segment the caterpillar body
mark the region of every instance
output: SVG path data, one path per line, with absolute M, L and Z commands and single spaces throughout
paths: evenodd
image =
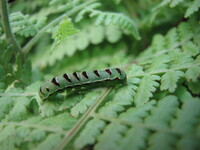
M 49 97 L 49 96 L 53 94 L 67 89 L 68 88 L 74 88 L 82 86 L 84 87 L 89 85 L 94 84 L 95 87 L 101 85 L 107 85 L 125 83 L 126 81 L 126 75 L 124 71 L 118 68 L 110 68 L 112 69 L 100 70 L 95 70 L 92 72 L 85 72 L 87 71 L 79 72 L 75 72 L 71 74 L 64 74 L 61 76 L 54 77 L 51 81 L 48 81 L 46 82 L 40 87 L 39 92 L 39 96 L 42 98 L 40 99 L 45 99 Z

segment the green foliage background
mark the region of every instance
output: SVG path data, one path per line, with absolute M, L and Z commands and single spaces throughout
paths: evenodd
M 0 40 L 0 150 L 25 150 L 29 149 L 46 150 L 59 150 L 64 149 L 75 150 L 79 149 L 110 150 L 161 150 L 195 150 L 200 149 L 200 70 L 200 17 L 200 0 L 142 0 L 138 1 L 128 0 L 112 0 L 108 1 L 88 0 L 33 0 L 17 0 L 9 3 L 9 24 L 19 46 L 18 49 L 13 41 L 10 34 L 6 35 L 5 32 L 8 26 L 4 26 L 3 11 L 1 6 Z M 108 87 L 82 91 L 76 90 L 70 94 L 61 93 L 47 101 L 41 101 L 37 93 L 40 86 L 44 81 L 61 74 L 69 72 L 109 68 L 110 67 L 118 67 L 124 69 L 127 74 L 128 81 L 127 85 L 117 85 L 113 87 Z M 7 1 L 1 0 L 1 5 Z

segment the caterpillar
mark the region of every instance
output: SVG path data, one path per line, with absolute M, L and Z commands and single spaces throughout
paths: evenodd
M 99 70 L 95 70 L 92 72 L 85 72 L 87 71 L 79 72 L 75 72 L 71 74 L 64 74 L 61 76 L 54 77 L 51 81 L 48 81 L 46 82 L 40 87 L 39 92 L 38 92 L 41 99 L 45 99 L 52 95 L 53 94 L 67 89 L 68 88 L 84 87 L 89 85 L 94 84 L 95 87 L 100 85 L 108 85 L 124 83 L 126 82 L 126 75 L 124 71 L 118 68 L 109 68 L 111 69 Z

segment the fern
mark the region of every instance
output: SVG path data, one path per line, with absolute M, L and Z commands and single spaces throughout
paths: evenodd
M 129 121 L 139 123 L 143 121 L 141 120 L 147 116 L 149 111 L 152 109 L 156 102 L 154 101 L 156 100 L 151 100 L 153 101 L 150 101 L 143 105 L 136 108 L 131 108 L 129 109 L 125 112 L 120 115 L 119 118 L 125 121 Z
M 156 134 L 152 135 L 151 140 L 149 142 L 150 147 L 148 148 L 153 149 L 155 149 L 156 150 L 160 148 L 161 147 L 163 147 L 167 149 L 172 149 L 175 144 L 175 143 L 177 139 L 175 136 L 169 134 L 163 133 L 154 133 Z
M 132 85 L 133 84 L 134 84 L 133 82 L 131 85 L 127 85 L 128 86 L 124 87 L 118 91 L 118 92 L 115 97 L 114 97 L 112 101 L 106 103 L 105 106 L 100 109 L 99 112 L 101 115 L 112 116 L 112 117 L 117 116 L 117 112 L 119 112 L 123 111 L 125 106 L 131 105 L 131 104 L 133 100 L 133 96 L 135 93 L 135 89 L 138 88 L 134 85 Z M 137 81 L 135 82 L 136 84 L 138 81 L 138 79 L 134 79 Z M 122 93 L 124 94 L 123 97 L 123 101 L 122 98 Z
M 67 1 L 59 0 L 26 2 L 25 0 L 16 1 L 7 7 L 3 7 L 7 1 L 0 0 L 1 13 L 0 34 L 0 149 L 4 150 L 22 149 L 46 149 L 50 150 L 55 149 L 59 150 L 64 149 L 76 150 L 89 149 L 119 150 L 162 149 L 172 150 L 199 149 L 200 129 L 199 119 L 200 115 L 200 81 L 200 59 L 199 52 L 200 46 L 199 42 L 200 36 L 199 15 L 199 0 L 188 1 L 178 0 L 150 1 L 133 1 L 129 0 L 123 1 L 116 0 L 110 1 L 83 0 Z M 127 82 L 123 84 L 118 84 L 107 87 L 96 88 L 95 83 L 90 88 L 83 90 L 78 88 L 53 95 L 48 99 L 43 100 L 39 99 L 38 91 L 43 82 L 55 76 L 70 72 L 110 68 L 112 67 L 121 68 L 127 73 Z M 16 42 L 20 45 L 18 51 L 12 41 L 16 37 Z M 9 8 L 10 12 L 15 12 L 9 14 L 5 8 Z M 50 54 L 52 46 L 55 50 Z M 80 32 L 75 27 L 79 28 Z
M 129 128 L 129 132 L 128 130 L 125 136 L 126 137 L 122 139 L 119 144 L 119 147 L 115 148 L 120 150 L 123 149 L 128 149 L 126 150 L 133 149 L 138 149 L 145 148 L 146 146 L 145 139 L 147 139 L 149 133 L 148 132 L 148 131 L 141 128 L 131 128 L 130 130 Z M 135 136 L 136 135 L 138 136 Z
M 145 103 L 149 100 L 149 98 L 153 96 L 153 94 L 151 93 L 155 92 L 156 88 L 155 87 L 159 86 L 159 83 L 155 81 L 160 80 L 160 77 L 155 75 L 151 75 L 149 76 L 145 76 L 141 81 L 139 87 L 137 91 L 137 94 L 135 96 L 135 101 L 136 105 L 141 105 Z
M 200 114 L 199 109 L 199 100 L 193 100 L 195 99 L 188 101 L 186 101 L 182 107 L 182 111 L 178 111 L 177 115 L 177 119 L 172 122 L 172 130 L 174 130 L 178 132 L 185 133 L 195 132 L 196 131 L 191 131 L 195 129 L 193 128 L 195 123 L 197 123 L 197 118 L 199 115 Z M 185 123 L 185 126 L 181 128 L 179 128 L 181 123 Z M 189 112 L 187 111 L 190 110 Z
M 126 126 L 120 124 L 114 123 L 110 124 L 105 128 L 105 129 L 102 135 L 100 135 L 98 139 L 98 143 L 95 145 L 94 149 L 98 150 L 103 149 L 107 150 L 112 149 L 117 149 L 117 144 L 120 140 L 122 137 L 122 133 L 126 131 L 127 130 Z M 113 134 L 114 132 L 113 138 L 110 138 L 110 135 Z
M 70 20 L 70 19 L 65 18 L 60 24 L 58 30 L 53 34 L 53 38 L 55 41 L 54 46 L 54 50 L 56 46 L 57 46 L 68 37 L 78 32 L 78 30 L 74 28 L 74 27 L 71 21 Z
M 125 33 L 129 33 L 133 35 L 137 40 L 141 39 L 140 35 L 139 34 L 138 30 L 133 20 L 129 19 L 129 18 L 122 14 L 115 13 L 111 13 L 107 12 L 107 13 L 96 10 L 94 9 L 100 6 L 100 4 L 98 3 L 94 3 L 85 9 L 81 11 L 78 15 L 76 19 L 76 22 L 80 21 L 83 17 L 83 15 L 89 12 L 90 13 L 90 17 L 94 17 L 97 16 L 97 18 L 95 22 L 96 25 L 99 25 L 103 23 L 103 24 L 107 25 L 111 24 L 118 25 Z
M 162 83 L 160 88 L 162 89 L 160 90 L 169 90 L 170 92 L 174 92 L 177 86 L 177 83 L 178 79 L 184 75 L 184 73 L 180 71 L 170 71 L 166 72 L 162 77 L 161 80 Z
M 170 120 L 171 120 L 173 116 L 172 116 L 176 111 L 178 105 L 177 98 L 174 96 L 169 95 L 169 96 L 166 97 L 160 100 L 159 101 L 157 105 L 157 107 L 154 107 L 151 112 L 151 115 L 145 119 L 145 123 L 149 125 L 150 126 L 152 126 L 159 129 L 160 128 L 164 128 L 168 127 L 168 124 Z M 164 109 L 167 107 L 169 109 Z
M 136 26 L 134 22 L 125 16 L 121 14 L 109 13 L 105 13 L 98 11 L 92 11 L 92 13 L 90 15 L 91 17 L 96 16 L 98 16 L 96 20 L 95 24 L 98 25 L 102 23 L 105 23 L 103 24 L 108 25 L 112 23 L 112 24 L 116 24 L 120 26 L 119 27 L 123 30 L 128 33 L 131 33 L 135 38 L 139 40 L 140 39 L 140 35 L 139 34 Z
M 186 19 L 187 18 L 192 14 L 197 11 L 198 11 L 198 10 L 200 7 L 200 1 L 199 0 L 195 0 L 194 2 L 189 4 L 185 14 Z
M 102 43 L 106 40 L 111 43 L 115 43 L 119 41 L 122 37 L 122 33 L 117 26 L 110 25 L 106 27 L 107 26 L 98 26 L 90 25 L 83 30 L 74 35 L 70 38 L 65 40 L 59 45 L 57 46 L 56 50 L 52 52 L 53 53 L 49 56 L 50 58 L 51 59 L 47 59 L 45 58 L 46 54 L 49 54 L 49 52 L 45 52 L 42 57 L 44 57 L 42 64 L 44 66 L 49 65 L 53 65 L 59 60 L 63 60 L 63 58 L 67 56 L 70 57 L 74 56 L 76 52 L 81 51 L 87 50 L 87 48 L 91 45 L 97 45 Z M 40 55 L 41 57 L 41 54 L 37 54 Z
M 78 114 L 83 114 L 87 109 L 88 107 L 95 103 L 95 101 L 100 94 L 97 90 L 96 92 L 90 92 L 89 94 L 85 95 L 85 97 L 78 103 L 73 107 L 72 106 L 71 112 L 72 116 L 77 117 L 80 115 Z
M 33 36 L 44 26 L 45 22 L 45 20 L 47 19 L 43 18 L 40 20 L 33 19 L 29 18 L 29 15 L 24 15 L 20 12 L 17 12 L 10 14 L 11 26 L 14 32 L 19 35 L 21 36 L 30 37 L 28 36 Z
M 197 12 L 200 6 L 200 1 L 198 0 L 190 1 L 186 1 L 186 2 L 183 0 L 171 0 L 173 1 L 169 0 L 163 0 L 159 5 L 154 8 L 155 9 L 157 9 L 165 6 L 168 5 L 172 8 L 176 6 L 181 5 L 184 9 L 185 7 L 186 11 L 184 17 L 187 18 L 193 14 L 195 12 Z M 186 4 L 183 3 L 185 2 Z
M 98 119 L 94 119 L 90 121 L 89 121 L 86 126 L 84 130 L 81 132 L 80 136 L 76 139 L 74 145 L 75 143 L 75 148 L 80 149 L 89 144 L 94 144 L 96 139 L 94 138 L 100 135 L 101 133 L 100 131 L 105 127 L 105 123 L 102 121 Z M 96 130 L 91 130 L 91 128 L 93 128 Z M 84 137 L 88 136 L 87 137 L 87 138 Z

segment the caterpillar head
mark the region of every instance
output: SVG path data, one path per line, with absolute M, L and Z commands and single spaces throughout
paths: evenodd
M 39 93 L 40 98 L 43 99 L 47 98 L 49 95 L 49 89 L 45 87 L 41 86 L 38 93 Z

